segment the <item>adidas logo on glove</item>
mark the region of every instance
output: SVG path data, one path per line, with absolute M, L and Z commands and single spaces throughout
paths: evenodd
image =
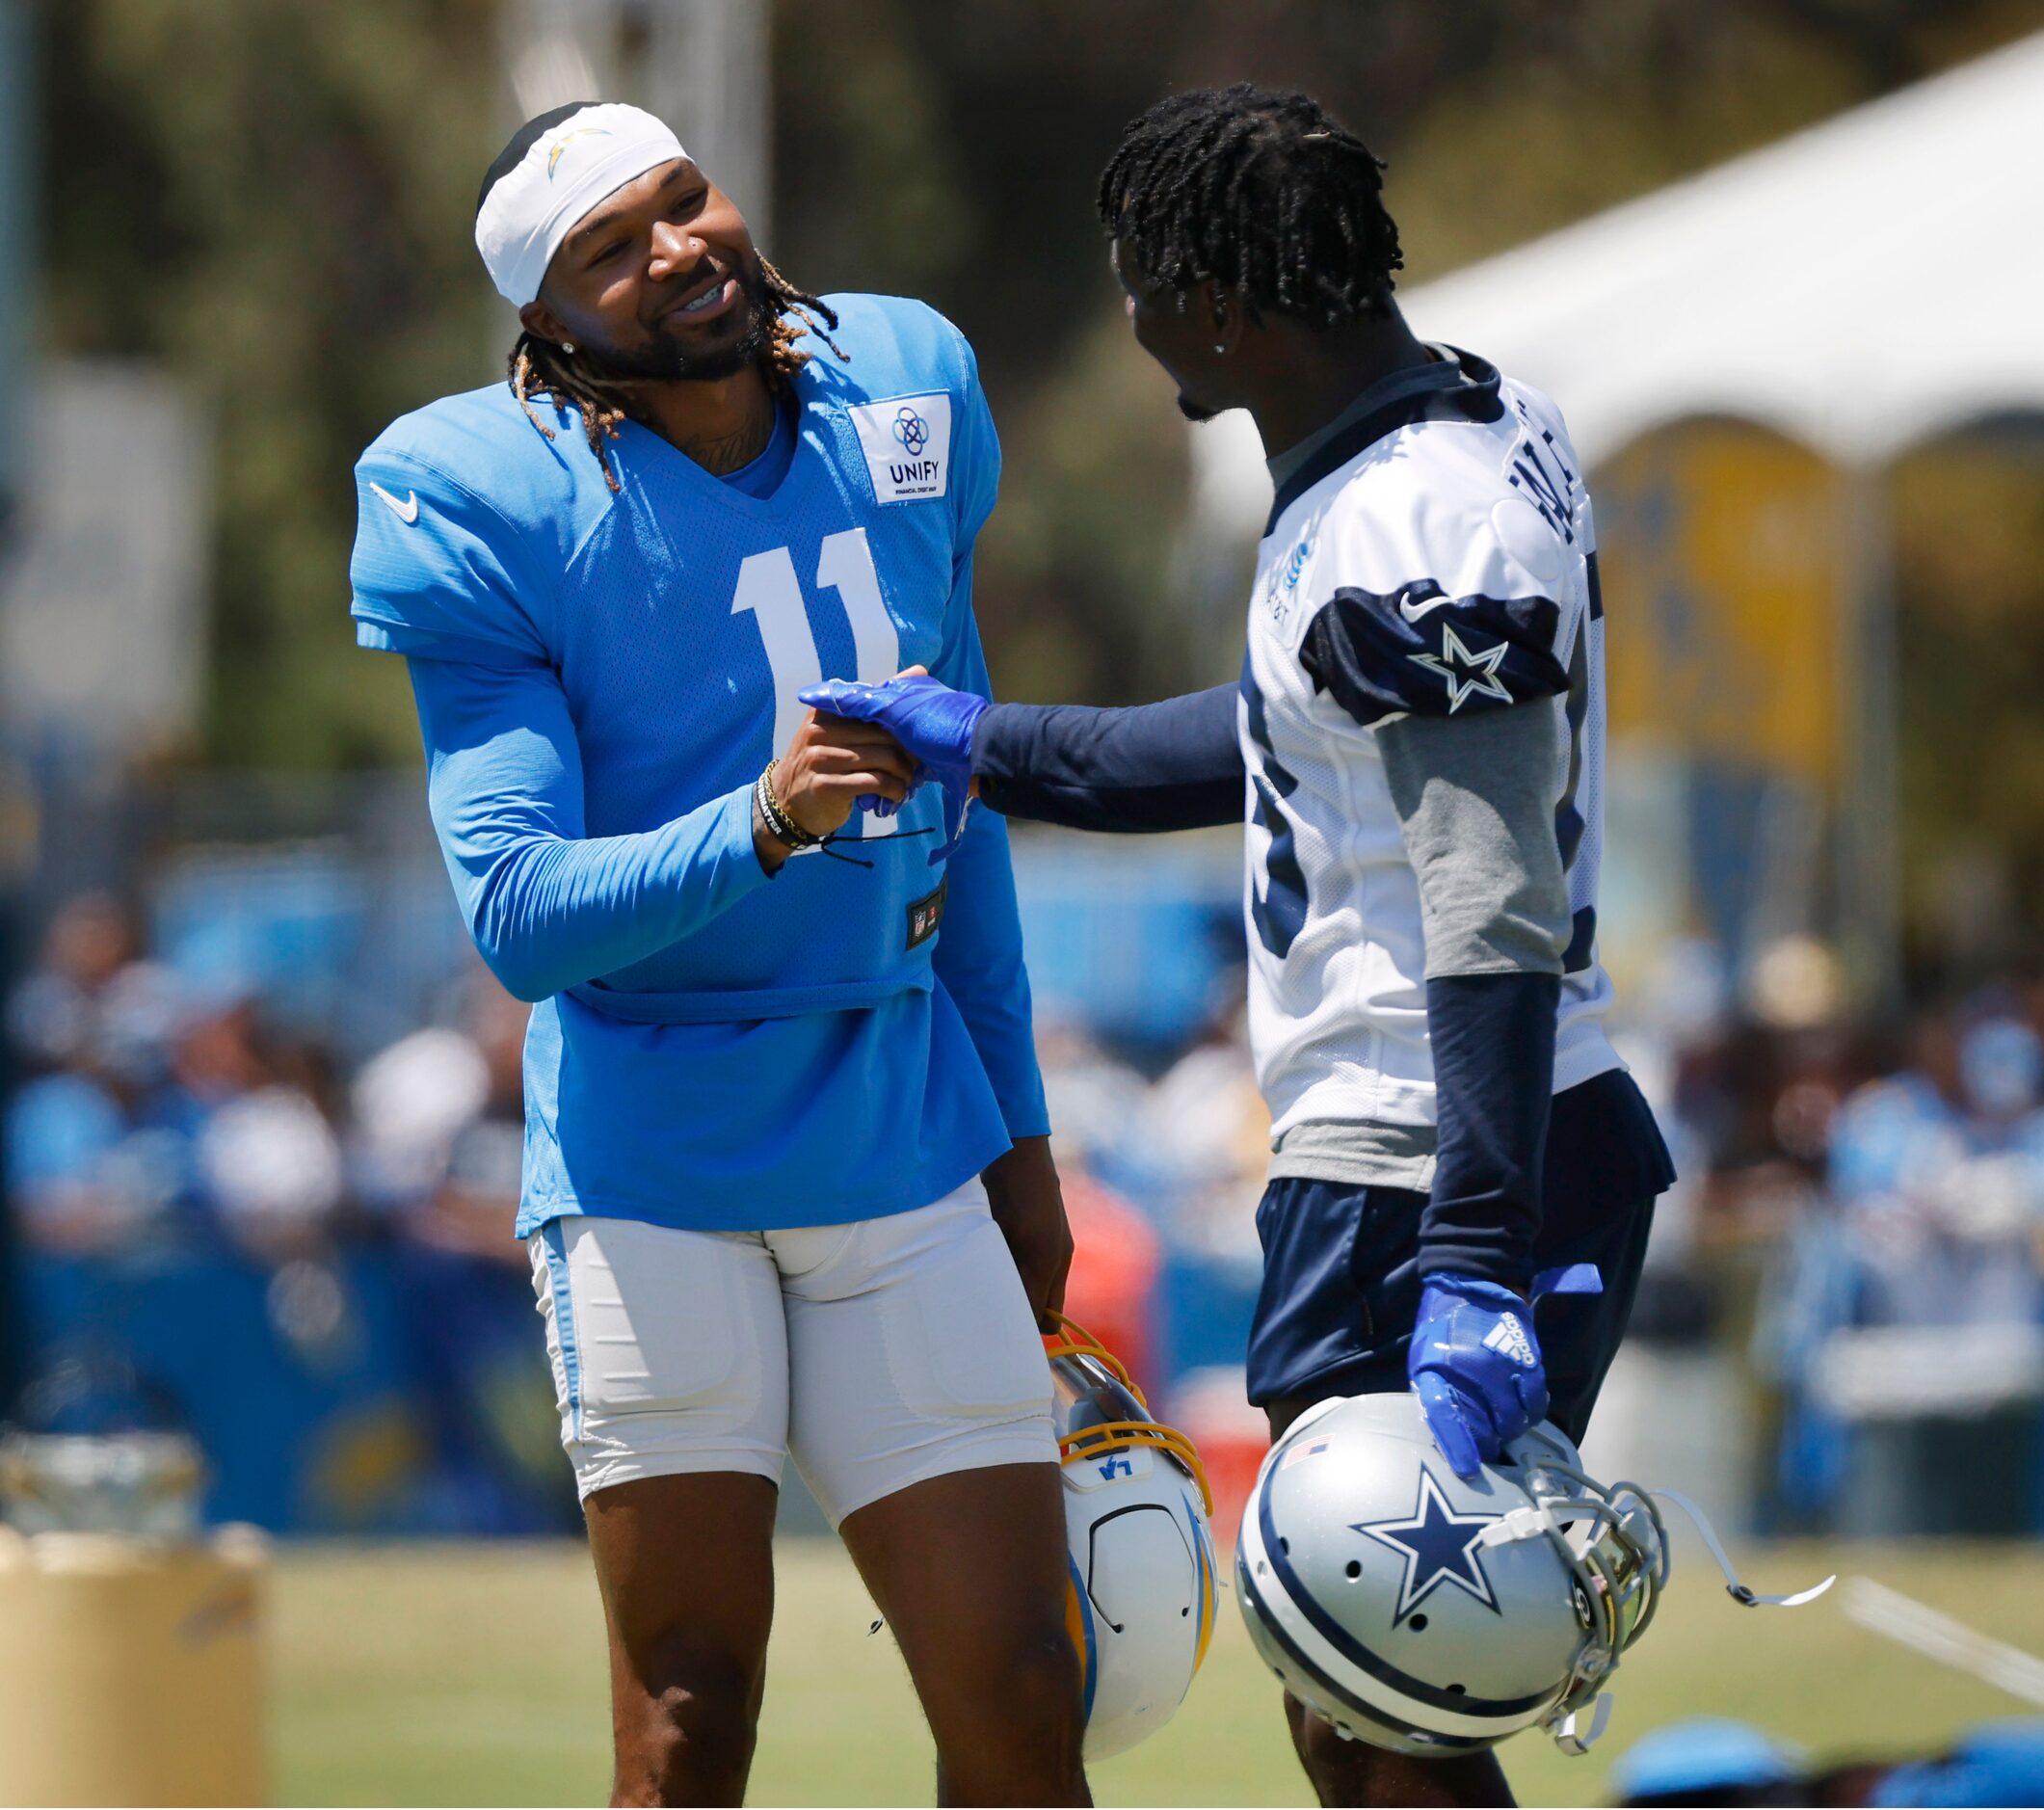
M 1482 1343 L 1485 1347 L 1499 1353 L 1525 1368 L 1533 1368 L 1539 1361 L 1529 1337 L 1519 1318 L 1512 1314 L 1504 1314 L 1485 1336 Z

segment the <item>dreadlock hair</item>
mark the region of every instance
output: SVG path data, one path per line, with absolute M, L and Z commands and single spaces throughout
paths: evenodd
M 1170 95 L 1128 124 L 1101 179 L 1097 201 L 1102 221 L 1143 274 L 1182 293 L 1209 279 L 1242 301 L 1253 321 L 1268 310 L 1320 330 L 1389 312 L 1395 271 L 1403 267 L 1395 225 L 1382 201 L 1381 160 L 1308 95 L 1240 84 Z
M 531 396 L 546 394 L 558 408 L 574 407 L 580 416 L 585 436 L 613 493 L 622 489 L 608 459 L 604 442 L 618 439 L 622 423 L 634 416 L 637 394 L 646 380 L 611 378 L 593 367 L 587 355 L 573 359 L 553 342 L 527 331 L 519 334 L 507 359 L 507 378 L 527 417 L 550 439 L 555 432 L 532 410 Z M 811 333 L 844 362 L 850 358 L 829 335 L 838 325 L 837 314 L 818 298 L 794 287 L 763 255 L 758 260 L 766 305 L 772 318 L 759 358 L 770 385 L 777 392 L 814 356 L 796 343 Z

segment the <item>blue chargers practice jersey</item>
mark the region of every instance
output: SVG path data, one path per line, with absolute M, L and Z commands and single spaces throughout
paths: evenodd
M 769 881 L 751 853 L 751 784 L 805 719 L 799 689 L 832 676 L 876 680 L 916 662 L 967 690 L 989 691 L 970 602 L 971 546 L 995 498 L 1000 455 L 969 344 L 946 320 L 910 300 L 833 296 L 843 360 L 819 343 L 782 399 L 795 435 L 787 470 L 764 496 L 716 477 L 647 428 L 626 423 L 607 449 L 621 488 L 613 493 L 573 413 L 534 401 L 543 433 L 505 384 L 444 399 L 392 424 L 360 459 L 353 609 L 360 644 L 412 658 L 443 852 L 485 959 L 536 1004 L 526 1048 L 526 1155 L 519 1232 L 576 1211 L 716 1230 L 836 1223 L 917 1208 L 944 1195 L 1020 1137 L 1046 1131 L 1004 826 L 977 811 L 949 863 L 932 864 L 944 833 L 940 790 L 926 785 L 891 820 L 856 813 L 836 852 L 799 855 Z M 516 723 L 487 720 L 495 696 L 566 709 L 580 768 L 576 846 L 616 862 L 565 905 L 504 928 L 498 860 L 534 762 Z M 622 943 L 588 939 L 584 907 L 631 922 L 631 890 L 698 886 L 662 868 L 676 850 L 709 878 L 686 932 L 611 963 Z M 447 704 L 465 683 L 485 705 Z

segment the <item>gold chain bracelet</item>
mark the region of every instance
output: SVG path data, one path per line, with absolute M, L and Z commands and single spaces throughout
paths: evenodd
M 825 838 L 808 831 L 795 821 L 780 800 L 773 785 L 773 776 L 779 758 L 769 760 L 755 788 L 763 817 L 770 832 L 792 850 L 797 851 L 821 844 Z

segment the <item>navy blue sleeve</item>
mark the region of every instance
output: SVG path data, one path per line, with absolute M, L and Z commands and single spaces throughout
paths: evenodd
M 1343 586 L 1318 610 L 1302 640 L 1299 660 L 1318 690 L 1329 693 L 1366 729 L 1399 714 L 1454 715 L 1468 708 L 1495 708 L 1567 692 L 1569 675 L 1553 652 L 1559 608 L 1547 598 L 1449 597 L 1432 580 L 1420 580 L 1387 595 Z
M 1552 974 L 1515 972 L 1433 977 L 1427 981 L 1427 1019 L 1436 1087 L 1437 1155 L 1435 1178 L 1420 1227 L 1420 1274 L 1450 1273 L 1489 1280 L 1524 1291 L 1531 1280 L 1533 1240 L 1543 1217 L 1542 1184 L 1552 1096 L 1559 977 Z
M 982 802 L 1002 815 L 1095 831 L 1151 833 L 1242 823 L 1245 812 L 1245 776 L 1237 731 L 1238 686 L 1229 684 L 1146 705 L 1113 709 L 1064 705 L 995 705 L 981 717 L 973 738 L 973 770 Z

